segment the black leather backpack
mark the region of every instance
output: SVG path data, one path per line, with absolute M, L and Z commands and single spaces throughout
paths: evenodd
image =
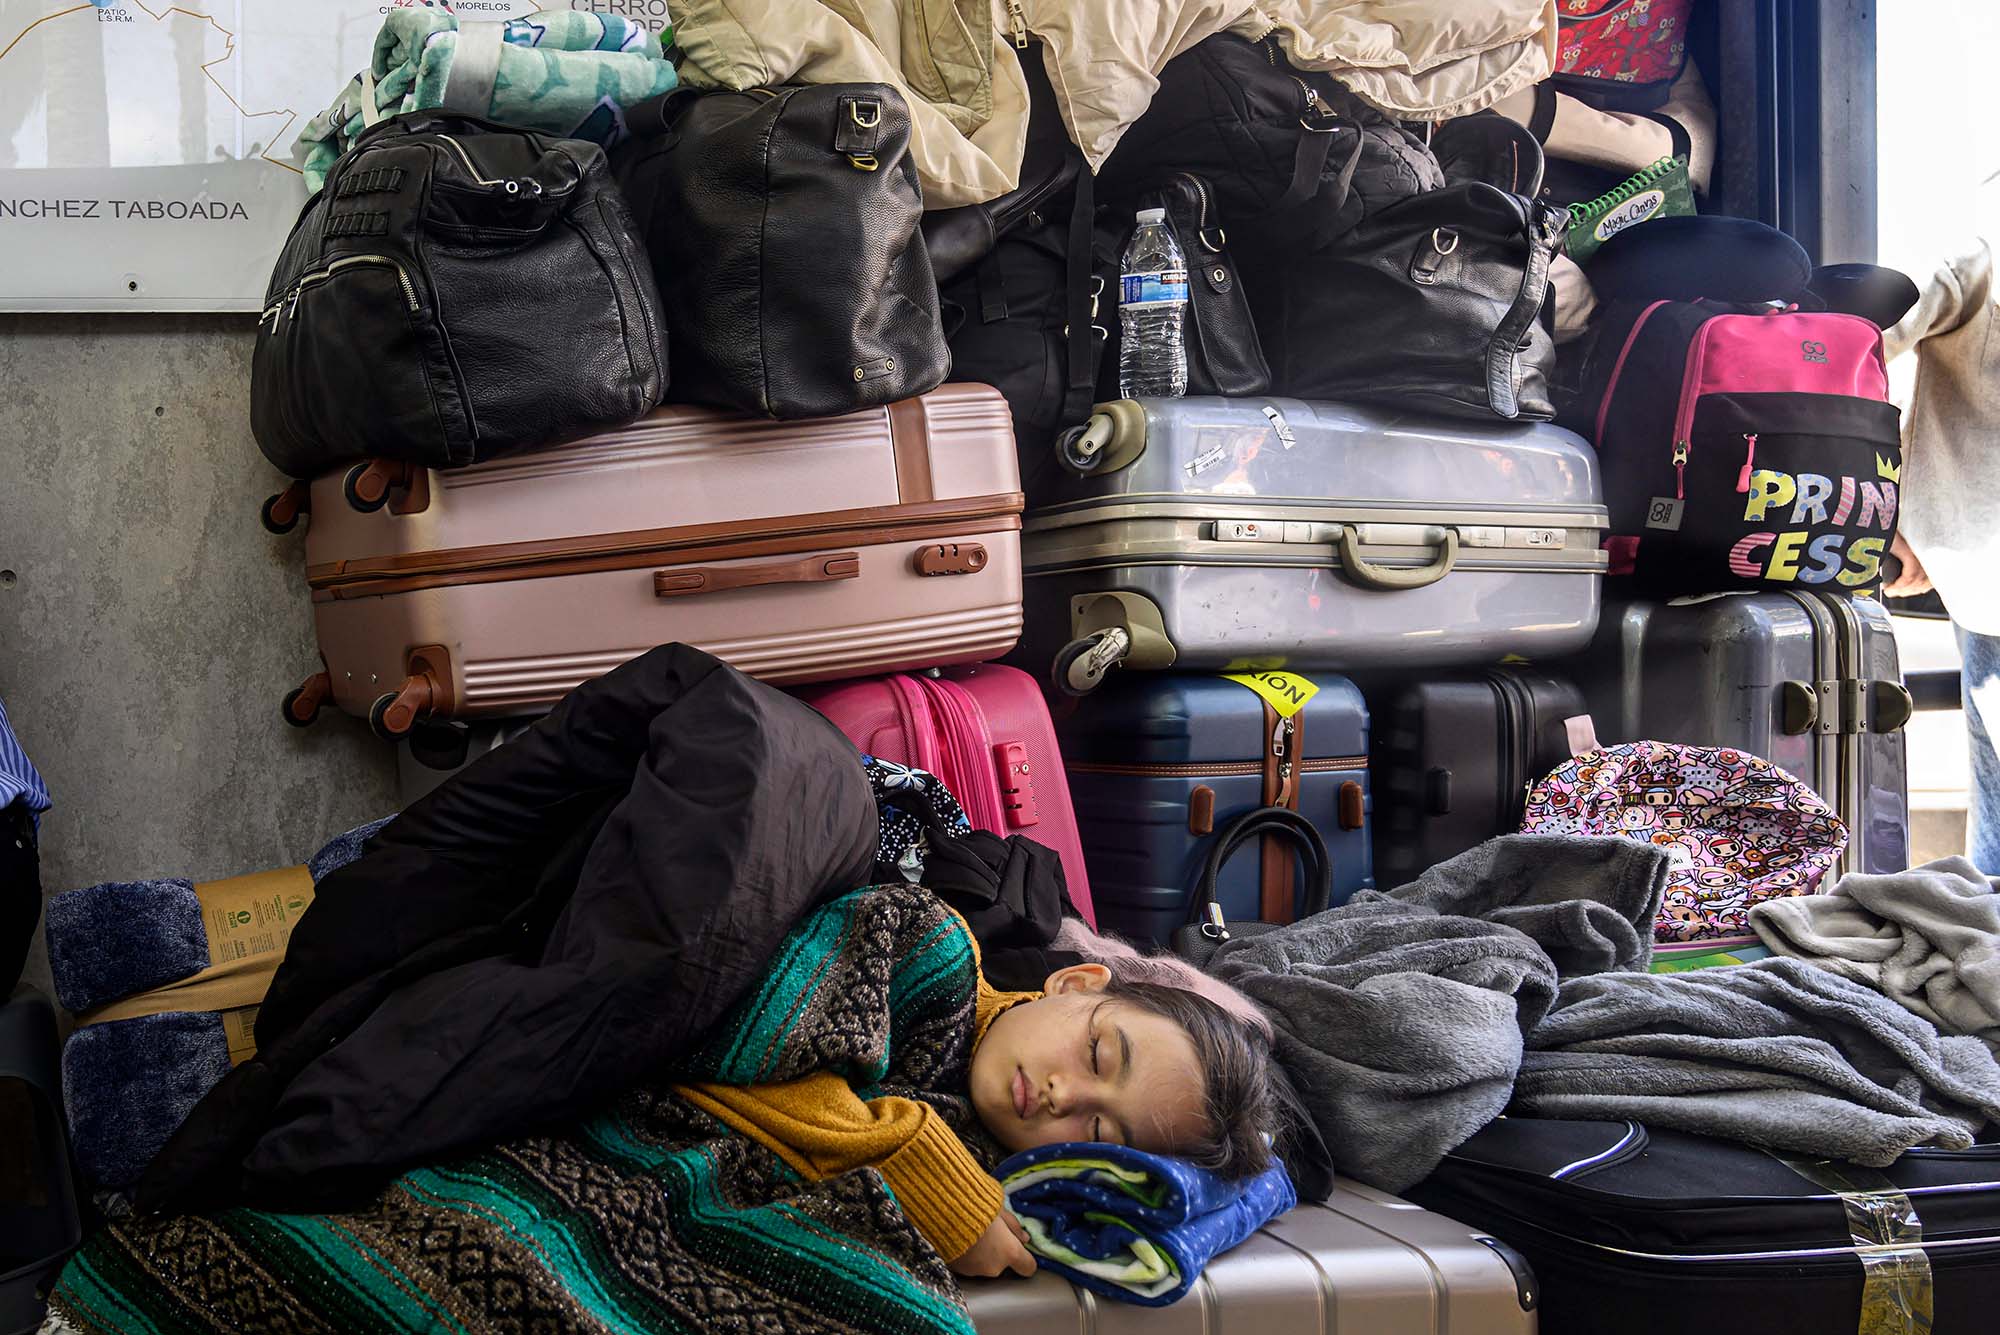
M 300 215 L 275 267 L 259 323 L 252 373 L 252 427 L 262 451 L 281 471 L 304 478 L 369 455 L 442 469 L 626 425 L 651 409 L 663 396 L 667 371 L 665 336 L 656 290 L 632 221 L 597 146 L 442 111 L 417 111 L 386 120 L 364 132 Z
M 944 381 L 951 367 L 939 315 L 937 287 L 919 229 L 923 199 L 908 149 L 912 123 L 904 99 L 888 84 L 846 83 L 707 93 L 684 89 L 644 102 L 627 113 L 633 137 L 613 151 L 613 164 L 646 240 L 673 339 L 673 397 L 789 419 L 838 415 L 926 393 Z

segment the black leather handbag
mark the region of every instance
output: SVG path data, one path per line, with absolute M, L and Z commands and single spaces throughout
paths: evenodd
M 1166 64 L 1149 110 L 1127 130 L 1099 173 L 1100 197 L 1122 205 L 1161 187 L 1175 172 L 1190 171 L 1208 183 L 1216 208 L 1238 224 L 1283 219 L 1284 244 L 1293 249 L 1324 245 L 1395 200 L 1442 185 L 1442 177 L 1425 144 L 1324 73 L 1300 71 L 1290 65 L 1275 42 L 1254 42 L 1225 32 L 1209 37 Z
M 704 94 L 683 88 L 628 111 L 631 138 L 612 153 L 614 167 L 647 242 L 673 340 L 673 399 L 735 407 L 781 419 L 834 416 L 926 393 L 943 382 L 952 367 L 940 320 L 936 282 L 919 230 L 923 199 L 909 151 L 910 117 L 901 95 L 888 85 L 851 83 Z
M 1328 248 L 1304 255 L 1276 253 L 1254 246 L 1244 249 L 1245 275 L 1277 390 L 1294 397 L 1388 403 L 1411 410 L 1461 417 L 1545 420 L 1555 415 L 1548 385 L 1556 363 L 1553 339 L 1539 317 L 1549 290 L 1549 268 L 1561 247 L 1568 214 L 1552 205 L 1478 181 L 1466 181 L 1405 199 L 1373 216 Z
M 666 387 L 667 353 L 658 297 L 633 223 L 597 145 L 513 128 L 446 111 L 419 111 L 389 119 L 364 131 L 302 212 L 280 255 L 260 318 L 252 368 L 252 428 L 270 462 L 297 478 L 371 456 L 443 469 L 626 425 L 657 405 Z
M 1302 862 L 1306 892 L 1304 917 L 1327 910 L 1331 901 L 1332 865 L 1323 837 L 1311 821 L 1289 808 L 1266 806 L 1245 813 L 1217 832 L 1191 903 L 1188 922 L 1174 932 L 1170 944 L 1175 953 L 1204 969 L 1224 942 L 1264 935 L 1284 925 L 1256 920 L 1225 922 L 1215 896 L 1215 886 L 1224 865 L 1239 848 L 1270 835 L 1293 844 Z
M 1184 330 L 1188 367 L 1188 393 L 1198 395 L 1249 396 L 1269 391 L 1272 378 L 1228 242 L 1222 213 L 1207 182 L 1190 172 L 1174 173 L 1148 200 L 1149 206 L 1164 207 L 1189 269 L 1189 308 Z M 1113 324 L 1106 362 L 1111 383 L 1101 387 L 1104 398 L 1117 398 L 1116 374 L 1120 326 Z

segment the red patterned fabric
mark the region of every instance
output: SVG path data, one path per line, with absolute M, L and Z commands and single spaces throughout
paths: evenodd
M 1679 75 L 1686 55 L 1688 22 L 1696 0 L 1558 0 L 1559 31 L 1556 73 L 1619 83 L 1643 84 L 1674 81 Z

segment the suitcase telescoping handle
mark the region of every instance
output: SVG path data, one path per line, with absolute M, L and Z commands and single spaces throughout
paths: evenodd
M 653 576 L 655 596 L 661 598 L 685 596 L 782 583 L 822 583 L 859 578 L 860 572 L 860 554 L 851 552 L 821 554 L 795 560 L 763 562 L 749 565 L 672 568 L 655 571 Z

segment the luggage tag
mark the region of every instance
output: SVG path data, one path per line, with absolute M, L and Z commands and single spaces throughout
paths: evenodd
M 1273 708 L 1282 719 L 1289 719 L 1298 714 L 1320 690 L 1318 685 L 1305 677 L 1289 672 L 1271 670 L 1238 674 L 1222 674 L 1226 679 L 1248 687 Z
M 1580 756 L 1600 749 L 1601 745 L 1596 733 L 1592 716 L 1586 714 L 1566 718 L 1563 722 L 1571 757 Z

